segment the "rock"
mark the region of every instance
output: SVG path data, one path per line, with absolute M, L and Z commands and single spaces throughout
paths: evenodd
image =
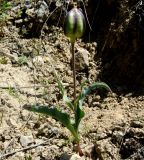
M 100 107 L 100 102 L 94 102 L 96 101 L 92 102 L 93 106 L 95 107 L 99 106 L 97 107 Z
M 41 56 L 37 56 L 33 58 L 33 62 L 36 66 L 40 66 L 44 65 L 44 61 L 42 57 Z
M 19 20 L 15 20 L 16 25 L 17 24 L 21 24 L 23 21 L 23 19 L 17 19 Z
M 75 58 L 76 64 L 75 62 L 76 68 L 76 70 L 79 71 L 83 70 L 88 68 L 89 64 L 89 56 L 90 54 L 87 50 L 80 47 L 77 47 L 76 51 L 77 50 L 75 53 Z M 72 64 L 72 59 L 71 62 Z
M 139 128 L 143 128 L 144 127 L 144 123 L 142 123 L 139 121 L 132 121 L 130 125 L 132 126 L 130 127 Z
M 73 154 L 70 158 L 69 160 L 83 160 L 85 159 L 76 154 Z
M 23 134 L 20 138 L 20 142 L 23 147 L 25 147 L 34 142 L 33 136 L 31 135 L 27 136 L 23 136 Z
M 101 97 L 98 95 L 97 94 L 94 98 L 94 100 L 98 102 L 99 100 L 100 102 Z
M 5 141 L 3 144 L 4 149 L 6 150 L 8 147 L 10 143 L 10 141 Z
M 66 153 L 65 152 L 62 156 L 61 154 L 60 160 L 83 160 L 85 159 L 76 154 L 70 155 Z

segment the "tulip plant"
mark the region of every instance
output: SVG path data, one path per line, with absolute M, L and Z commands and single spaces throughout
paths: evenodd
M 111 91 L 108 85 L 102 82 L 97 82 L 89 86 L 87 86 L 83 85 L 81 91 L 77 97 L 76 96 L 76 82 L 75 63 L 75 59 L 74 46 L 76 39 L 81 37 L 83 35 L 85 28 L 85 19 L 83 14 L 80 10 L 75 7 L 73 9 L 69 11 L 66 17 L 64 27 L 64 34 L 70 38 L 71 46 L 71 50 L 73 61 L 73 71 L 74 91 L 74 96 L 72 101 L 69 97 L 68 97 L 66 92 L 62 83 L 59 79 L 57 73 L 56 75 L 56 71 L 54 71 L 55 78 L 58 84 L 59 89 L 62 96 L 63 100 L 69 109 L 70 109 L 73 116 L 69 116 L 71 115 L 67 113 L 60 110 L 60 107 L 55 107 L 34 105 L 30 106 L 31 105 L 25 105 L 24 108 L 30 111 L 36 112 L 51 116 L 51 117 L 55 119 L 61 123 L 70 131 L 74 138 L 74 140 L 77 145 L 77 151 L 79 155 L 83 155 L 83 153 L 80 147 L 80 146 L 79 125 L 81 120 L 84 116 L 85 114 L 82 105 L 85 97 L 89 94 L 96 89 L 101 88 L 103 88 L 109 91 Z

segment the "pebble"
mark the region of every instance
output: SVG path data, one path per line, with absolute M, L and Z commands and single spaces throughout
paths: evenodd
M 83 160 L 85 159 L 76 154 L 73 154 L 70 158 L 69 160 Z
M 98 101 L 102 98 L 98 95 L 96 95 L 94 99 L 96 101 Z
M 95 107 L 102 108 L 101 104 L 98 102 L 93 102 L 93 107 Z
M 60 160 L 83 160 L 85 159 L 81 157 L 77 154 L 70 155 L 66 153 L 64 154 L 60 157 Z
M 20 142 L 23 147 L 25 147 L 34 142 L 33 136 L 31 135 L 27 136 L 23 136 L 23 134 L 20 138 Z
M 87 68 L 88 68 L 89 64 L 89 56 L 90 54 L 87 50 L 80 47 L 79 48 L 78 46 L 77 51 L 75 54 L 75 58 L 76 64 L 75 62 L 76 68 L 77 71 L 83 70 Z
M 41 56 L 37 56 L 33 58 L 33 63 L 37 66 L 38 65 L 39 66 L 43 66 L 44 65 L 44 61 L 42 57 Z
M 143 128 L 144 126 L 144 124 L 139 121 L 132 121 L 130 125 L 131 127 L 138 128 Z

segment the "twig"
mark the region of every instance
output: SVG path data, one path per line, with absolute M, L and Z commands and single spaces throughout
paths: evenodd
M 38 144 L 33 145 L 23 148 L 13 151 L 12 152 L 1 155 L 0 158 L 1 159 L 5 157 L 10 156 L 18 152 L 24 151 L 35 148 L 41 145 L 43 145 L 49 141 L 51 140 L 47 140 L 43 142 Z
M 50 84 L 48 85 L 39 85 L 33 86 L 35 85 L 29 86 L 0 86 L 1 89 L 11 89 L 9 88 L 14 89 L 28 88 L 34 88 L 47 87 L 45 88 L 49 87 L 49 85 L 59 86 L 56 84 Z M 65 86 L 72 86 L 72 84 L 64 83 L 62 84 Z

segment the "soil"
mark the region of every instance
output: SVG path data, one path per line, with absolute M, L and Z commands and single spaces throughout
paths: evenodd
M 127 88 L 118 85 L 114 86 L 109 83 L 108 84 L 112 89 L 112 93 L 106 93 L 99 91 L 94 92 L 87 97 L 83 106 L 83 108 L 86 114 L 80 125 L 80 133 L 81 137 L 80 146 L 84 152 L 84 156 L 80 157 L 75 153 L 75 148 L 73 142 L 73 138 L 67 129 L 63 127 L 60 123 L 50 117 L 41 115 L 27 111 L 22 107 L 26 104 L 38 104 L 50 106 L 55 106 L 59 105 L 65 112 L 67 109 L 61 98 L 53 73 L 53 67 L 56 70 L 68 93 L 69 97 L 73 98 L 73 82 L 71 62 L 70 44 L 69 41 L 63 32 L 63 28 L 52 25 L 45 27 L 40 38 L 28 38 L 19 33 L 20 29 L 19 26 L 13 25 L 12 21 L 8 19 L 7 25 L 3 26 L 0 42 L 0 129 L 0 159 L 13 160 L 62 160 L 66 159 L 97 160 L 119 160 L 123 159 L 132 160 L 140 160 L 144 159 L 144 112 L 143 108 L 144 104 L 144 96 L 141 91 L 136 94 L 130 91 L 125 94 L 123 91 Z M 97 81 L 101 81 L 100 76 L 102 69 L 103 71 L 102 59 L 97 59 L 98 54 L 97 49 L 97 43 L 95 42 L 86 43 L 81 40 L 77 40 L 75 47 L 76 52 L 83 55 L 78 58 L 83 58 L 83 60 L 78 60 L 79 65 L 77 65 L 77 78 L 76 82 L 77 88 L 77 95 L 80 90 L 80 85 L 87 79 L 89 85 Z

